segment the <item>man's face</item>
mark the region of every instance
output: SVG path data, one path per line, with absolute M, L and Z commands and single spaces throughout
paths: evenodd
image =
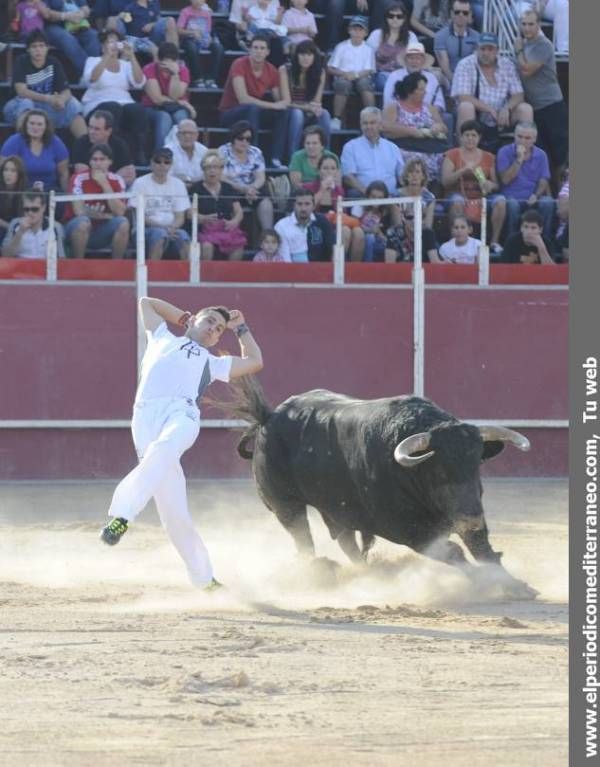
M 104 173 L 108 173 L 111 163 L 111 158 L 107 157 L 103 152 L 99 151 L 95 151 L 90 158 L 90 167 L 92 171 L 96 170 Z
M 172 158 L 168 158 L 164 155 L 156 158 L 152 158 L 151 163 L 151 168 L 152 174 L 157 180 L 162 181 L 166 180 L 166 178 L 172 166 Z
M 303 196 L 295 200 L 294 210 L 297 220 L 304 223 L 309 220 L 314 209 L 314 201 L 312 197 L 308 196 Z
M 45 204 L 42 198 L 37 197 L 30 199 L 25 199 L 23 205 L 23 210 L 24 216 L 32 226 L 36 228 L 42 226 L 45 209 Z
M 112 132 L 112 129 L 107 127 L 105 119 L 92 117 L 89 122 L 88 127 L 88 134 L 91 144 L 105 143 L 109 143 L 110 136 Z
M 535 15 L 533 14 L 524 14 L 520 21 L 520 26 L 522 37 L 527 40 L 535 39 L 538 35 L 540 30 L 539 24 Z
M 186 334 L 193 340 L 207 348 L 214 346 L 220 339 L 226 328 L 226 323 L 223 315 L 219 312 L 212 310 L 203 311 L 202 310 L 192 320 L 189 326 Z
M 452 19 L 454 24 L 457 28 L 464 29 L 471 23 L 471 8 L 469 4 L 459 2 L 455 2 L 452 7 Z
M 199 133 L 198 129 L 193 122 L 185 120 L 181 122 L 179 125 L 177 134 L 181 147 L 185 149 L 191 149 L 197 140 Z
M 28 51 L 32 62 L 37 69 L 44 65 L 48 52 L 48 46 L 43 41 L 35 41 L 29 46 Z
M 515 144 L 523 146 L 528 150 L 532 148 L 535 143 L 537 137 L 537 133 L 535 130 L 526 128 L 519 128 L 521 127 L 515 129 Z
M 361 118 L 360 124 L 362 132 L 365 137 L 371 140 L 379 139 L 381 127 L 381 118 L 375 114 L 368 114 Z
M 413 53 L 409 53 L 405 55 L 405 60 L 406 68 L 410 73 L 422 70 L 425 62 L 425 56 L 418 52 Z
M 525 221 L 527 222 L 522 222 L 520 229 L 523 238 L 526 243 L 532 243 L 536 241 L 541 235 L 542 230 L 538 224 L 533 222 L 529 222 Z
M 479 46 L 477 55 L 479 63 L 484 66 L 489 66 L 495 64 L 497 60 L 498 48 L 494 45 L 487 44 Z
M 264 62 L 269 54 L 269 48 L 266 42 L 261 40 L 257 40 L 252 42 L 249 53 L 251 59 L 256 62 L 260 63 Z

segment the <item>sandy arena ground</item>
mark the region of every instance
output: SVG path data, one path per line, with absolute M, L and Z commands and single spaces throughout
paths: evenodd
M 0 628 L 2 724 L 0 731 L 0 764 L 20 767 L 166 765 L 285 766 L 562 767 L 567 763 L 567 483 L 562 481 L 486 481 L 484 498 L 493 547 L 505 551 L 505 567 L 541 592 L 536 602 L 499 602 L 493 578 L 477 588 L 460 572 L 379 540 L 364 571 L 348 564 L 316 514 L 310 518 L 319 554 L 342 563 L 334 577 L 331 569 L 303 566 L 296 558 L 291 539 L 261 504 L 249 483 L 191 484 L 190 496 L 196 522 L 213 556 L 217 576 L 229 586 L 227 594 L 207 596 L 188 587 L 185 570 L 160 527 L 151 506 L 115 549 L 103 546 L 97 537 L 113 487 L 106 484 L 0 485 L 0 601 L 3 616 Z

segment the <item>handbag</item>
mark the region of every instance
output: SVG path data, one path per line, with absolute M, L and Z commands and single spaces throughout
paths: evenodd
M 176 102 L 164 102 L 158 106 L 159 109 L 168 113 L 168 114 L 172 114 L 182 109 L 186 109 L 182 105 Z

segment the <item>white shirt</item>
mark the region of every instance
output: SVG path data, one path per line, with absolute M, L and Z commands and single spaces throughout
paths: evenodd
M 145 194 L 146 221 L 152 226 L 163 227 L 168 227 L 172 225 L 175 219 L 175 213 L 185 211 L 190 208 L 189 196 L 183 181 L 169 174 L 164 184 L 157 183 L 153 178 L 151 173 L 135 179 L 130 191 Z M 129 202 L 131 207 L 137 207 L 136 198 L 131 198 Z
M 148 344 L 142 362 L 141 373 L 135 400 L 136 403 L 159 398 L 180 398 L 194 401 L 201 396 L 208 385 L 214 380 L 229 381 L 232 362 L 232 356 L 215 356 L 209 353 L 207 349 L 196 342 L 184 336 L 177 337 L 169 331 L 164 321 L 153 332 L 147 331 Z
M 395 143 L 381 137 L 374 144 L 363 135 L 344 144 L 340 160 L 342 176 L 354 175 L 362 185 L 366 186 L 374 180 L 380 180 L 385 183 L 390 194 L 395 191 L 404 168 L 404 162 L 401 151 Z
M 208 149 L 201 142 L 195 142 L 192 157 L 190 158 L 187 152 L 182 148 L 176 136 L 177 125 L 174 127 L 165 140 L 165 145 L 172 150 L 173 154 L 173 165 L 172 163 L 170 174 L 182 180 L 189 180 L 194 183 L 204 178 L 204 176 L 201 165 L 203 157 L 207 153 Z
M 233 0 L 230 11 L 229 19 L 230 23 L 239 24 L 243 22 L 242 11 L 244 9 L 248 9 L 256 5 L 256 0 Z M 274 10 L 275 14 L 277 13 L 279 6 L 279 0 L 271 0 L 268 8 Z
M 25 231 L 22 236 L 16 257 L 34 259 L 47 259 L 48 243 L 50 236 L 50 229 L 48 225 L 48 220 L 44 219 L 43 226 L 36 232 L 30 229 Z M 63 244 L 64 238 L 64 231 L 61 223 L 55 222 L 55 234 L 57 246 L 57 257 L 61 258 L 65 256 Z M 2 244 L 5 248 L 14 237 L 21 224 L 21 218 L 14 218 L 10 223 Z
M 275 229 L 281 237 L 281 244 L 279 252 L 285 262 L 308 262 L 308 252 L 307 229 L 311 221 L 316 220 L 313 213 L 310 219 L 305 226 L 299 223 L 295 213 L 293 213 L 277 221 L 275 225 Z
M 469 237 L 467 241 L 464 245 L 457 245 L 455 238 L 452 239 L 442 244 L 439 250 L 440 257 L 445 261 L 460 264 L 473 264 L 477 262 L 479 255 L 479 250 L 481 245 L 481 241 L 475 238 Z
M 357 46 L 353 45 L 350 39 L 337 44 L 327 65 L 345 72 L 354 72 L 366 70 L 375 71 L 375 51 L 368 45 L 364 42 Z
M 145 75 L 141 82 L 137 83 L 134 79 L 132 67 L 129 61 L 119 60 L 119 72 L 110 72 L 106 68 L 95 82 L 90 82 L 91 73 L 100 61 L 101 57 L 88 57 L 84 66 L 83 81 L 88 86 L 81 99 L 84 109 L 84 114 L 87 115 L 103 102 L 116 102 L 120 104 L 127 104 L 135 102 L 130 93 L 130 89 L 141 89 L 146 81 Z
M 442 112 L 446 110 L 444 95 L 438 79 L 433 73 L 427 70 L 421 70 L 420 74 L 424 76 L 427 81 L 424 99 L 424 103 L 438 107 Z M 396 82 L 403 80 L 409 73 L 405 66 L 392 72 L 387 79 L 383 91 L 383 108 L 396 101 L 394 97 L 394 89 Z

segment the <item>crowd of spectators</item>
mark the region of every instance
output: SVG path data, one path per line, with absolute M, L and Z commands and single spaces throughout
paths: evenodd
M 481 223 L 485 209 L 490 258 L 511 263 L 550 263 L 569 260 L 568 111 L 557 75 L 556 54 L 568 54 L 568 0 L 510 0 L 521 27 L 510 56 L 501 54 L 497 35 L 482 28 L 484 3 L 474 0 L 194 0 L 174 13 L 155 0 L 21 0 L 7 3 L 8 44 L 13 46 L 12 93 L 1 108 L 10 129 L 0 148 L 0 241 L 3 256 L 44 257 L 50 233 L 47 214 L 49 191 L 81 195 L 133 192 L 145 195 L 145 248 L 148 259 L 189 258 L 193 198 L 197 200 L 201 259 L 273 261 L 326 261 L 332 258 L 338 197 L 370 200 L 344 211 L 341 240 L 348 260 L 394 262 L 412 260 L 415 240 L 413 205 L 378 203 L 392 195 L 421 198 L 423 256 L 430 262 L 475 263 L 481 246 Z M 119 259 L 132 253 L 136 239 L 136 199 L 84 199 L 56 207 L 58 254 L 79 258 L 103 253 Z M 213 149 L 201 142 L 201 126 L 220 141 Z M 541 21 L 550 17 L 555 25 L 553 41 L 546 34 Z M 225 68 L 225 50 L 239 49 L 239 55 Z M 324 25 L 314 15 L 326 13 Z

